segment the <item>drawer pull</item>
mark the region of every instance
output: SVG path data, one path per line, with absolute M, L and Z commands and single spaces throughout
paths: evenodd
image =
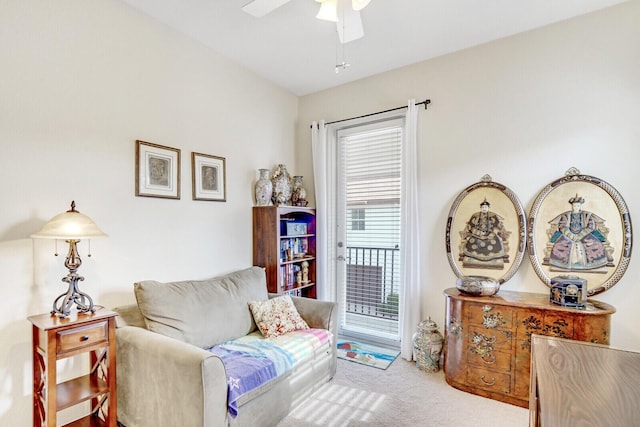
M 481 356 L 481 360 L 486 364 L 494 364 L 496 361 L 496 357 L 491 353 L 486 353 Z
M 82 337 L 81 335 L 80 341 L 85 341 L 89 340 L 89 336 L 87 335 L 83 335 Z
M 486 385 L 490 386 L 494 385 L 496 381 L 495 377 L 492 377 L 491 382 L 486 381 L 484 375 L 482 375 L 480 379 Z

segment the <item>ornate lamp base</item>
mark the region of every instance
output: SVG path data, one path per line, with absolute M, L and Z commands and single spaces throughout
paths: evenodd
M 77 306 L 78 312 L 85 313 L 95 312 L 92 299 L 89 295 L 79 290 L 76 282 L 84 280 L 84 277 L 80 276 L 74 272 L 72 272 L 61 280 L 69 283 L 69 287 L 66 293 L 59 295 L 54 301 L 51 313 L 53 315 L 57 315 L 64 318 L 70 315 L 71 309 L 75 303 Z
M 57 315 L 64 318 L 70 315 L 70 311 L 74 304 L 78 306 L 78 312 L 84 313 L 95 312 L 92 299 L 88 294 L 81 292 L 78 288 L 78 282 L 84 280 L 84 277 L 78 275 L 76 271 L 82 263 L 81 259 L 77 251 L 77 244 L 80 240 L 72 239 L 66 240 L 69 244 L 69 251 L 65 260 L 65 265 L 69 270 L 68 275 L 61 280 L 70 284 L 67 292 L 60 295 L 54 300 L 53 306 L 52 315 Z

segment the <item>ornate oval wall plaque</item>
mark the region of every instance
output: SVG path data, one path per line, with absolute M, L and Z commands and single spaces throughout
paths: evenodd
M 525 236 L 526 224 L 526 217 L 523 207 L 516 195 L 504 185 L 494 182 L 489 175 L 484 175 L 480 182 L 470 185 L 457 196 L 450 210 L 446 230 L 446 244 L 447 256 L 452 269 L 458 278 L 465 276 L 486 276 L 497 280 L 502 284 L 511 278 L 517 270 L 524 256 L 526 240 Z
M 537 195 L 530 212 L 527 236 L 529 256 L 536 273 L 545 284 L 551 288 L 551 278 L 563 276 L 577 276 L 587 281 L 587 295 L 591 296 L 603 292 L 618 282 L 626 270 L 630 259 L 632 246 L 632 230 L 629 212 L 623 199 L 614 187 L 601 179 L 580 173 L 577 168 L 570 168 L 563 177 L 549 184 Z

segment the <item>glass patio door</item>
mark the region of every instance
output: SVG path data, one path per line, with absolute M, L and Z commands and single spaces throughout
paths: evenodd
M 336 262 L 337 294 L 340 305 L 340 335 L 389 345 L 399 345 L 400 334 L 398 317 L 402 292 L 400 280 L 400 232 L 401 150 L 404 124 L 402 119 L 394 118 L 338 130 L 336 136 L 337 151 L 336 248 Z

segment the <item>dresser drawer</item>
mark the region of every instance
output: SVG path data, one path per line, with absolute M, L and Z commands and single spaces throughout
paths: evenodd
M 490 352 L 478 347 L 470 346 L 467 355 L 467 363 L 482 368 L 500 372 L 509 372 L 511 369 L 511 352 L 490 351 Z
M 566 314 L 529 312 L 523 311 L 518 314 L 517 335 L 518 339 L 530 339 L 531 334 L 535 334 L 565 338 L 569 339 L 573 338 L 574 320 L 572 316 Z
M 75 328 L 63 330 L 57 333 L 57 353 L 62 354 L 67 353 L 93 345 L 101 342 L 108 343 L 108 322 L 106 321 L 90 324 L 92 325 L 82 326 Z
M 477 345 L 481 345 L 490 346 L 494 349 L 502 351 L 508 351 L 512 348 L 513 342 L 513 335 L 512 331 L 500 329 L 487 329 L 481 326 L 473 325 L 469 327 L 468 341 L 470 346 Z
M 513 327 L 514 314 L 511 308 L 498 305 L 486 304 L 471 304 L 468 309 L 468 319 L 470 323 L 482 325 L 488 329 L 494 329 L 498 328 L 509 329 Z
M 510 394 L 511 375 L 507 374 L 501 373 L 479 368 L 469 367 L 467 369 L 467 384 L 478 388 L 497 393 L 504 394 Z

